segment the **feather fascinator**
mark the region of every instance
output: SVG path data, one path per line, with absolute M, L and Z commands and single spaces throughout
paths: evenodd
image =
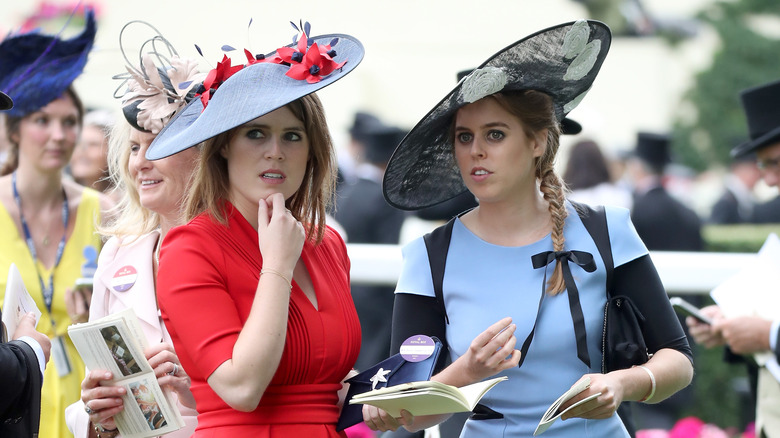
M 152 25 L 143 21 L 131 21 L 125 25 L 120 33 L 120 49 L 127 64 L 125 73 L 115 75 L 113 79 L 118 79 L 123 81 L 114 93 L 114 97 L 122 100 L 122 107 L 125 118 L 136 129 L 157 134 L 177 111 L 186 105 L 195 96 L 206 75 L 198 71 L 198 63 L 195 59 L 180 58 L 171 43 Z M 142 25 L 153 31 L 154 35 L 141 44 L 137 60 L 133 63 L 128 57 L 123 42 L 123 35 L 132 25 L 134 30 Z
M 11 34 L 0 43 L 0 89 L 13 98 L 14 106 L 6 114 L 17 117 L 27 115 L 45 106 L 62 95 L 71 84 L 82 72 L 87 60 L 87 56 L 93 45 L 96 32 L 96 24 L 93 10 L 85 9 L 85 27 L 81 34 L 66 40 L 60 39 L 58 35 L 46 35 L 36 31 L 19 34 Z

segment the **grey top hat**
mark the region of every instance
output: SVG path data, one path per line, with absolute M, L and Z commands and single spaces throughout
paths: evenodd
M 216 90 L 207 88 L 202 94 L 200 99 L 194 99 L 174 116 L 160 132 L 147 151 L 146 158 L 152 160 L 164 158 L 196 145 L 215 136 L 262 116 L 329 85 L 352 71 L 363 60 L 364 50 L 362 44 L 350 35 L 334 34 L 307 38 L 305 33 L 298 42 L 265 56 L 258 56 L 259 60 L 252 62 L 227 78 Z M 332 71 L 328 65 L 336 67 Z M 210 81 L 208 76 L 204 84 Z
M 467 190 L 454 159 L 449 129 L 453 117 L 459 108 L 489 95 L 503 91 L 522 90 L 538 90 L 552 97 L 555 115 L 559 121 L 575 108 L 588 92 L 608 52 L 611 42 L 611 32 L 605 24 L 590 20 L 579 20 L 548 28 L 521 39 L 492 56 L 465 78 L 417 124 L 396 149 L 385 172 L 383 188 L 386 200 L 395 207 L 407 210 L 423 208 L 448 200 Z
M 747 120 L 750 139 L 732 149 L 731 156 L 735 158 L 752 153 L 757 150 L 780 141 L 780 81 L 777 81 L 744 90 L 740 94 L 743 107 Z

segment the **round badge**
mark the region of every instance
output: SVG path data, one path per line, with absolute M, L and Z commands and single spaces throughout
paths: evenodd
M 424 335 L 415 335 L 406 339 L 400 347 L 400 353 L 403 358 L 404 359 L 410 362 L 420 362 L 430 357 L 433 353 L 435 349 L 435 343 L 431 337 Z
M 133 286 L 137 279 L 137 271 L 133 266 L 127 265 L 119 269 L 114 275 L 111 281 L 111 286 L 115 291 L 120 292 L 124 292 L 128 290 Z

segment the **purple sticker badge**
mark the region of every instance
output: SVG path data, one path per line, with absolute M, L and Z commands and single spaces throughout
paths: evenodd
M 410 362 L 420 362 L 430 357 L 433 353 L 435 349 L 435 342 L 431 337 L 424 335 L 415 335 L 406 339 L 400 347 L 400 353 L 403 358 L 404 359 Z
M 111 286 L 115 291 L 120 292 L 124 292 L 128 290 L 133 286 L 136 281 L 137 277 L 137 271 L 133 266 L 127 265 L 119 269 L 114 275 L 111 281 Z

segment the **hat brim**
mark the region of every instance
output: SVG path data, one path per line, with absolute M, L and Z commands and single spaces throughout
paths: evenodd
M 0 110 L 7 110 L 13 108 L 13 102 L 11 98 L 6 94 L 0 91 Z
M 731 150 L 730 154 L 732 158 L 739 158 L 751 154 L 764 147 L 771 145 L 780 141 L 780 125 L 778 127 L 755 139 L 752 139 L 737 146 Z
M 356 39 L 348 35 L 332 34 L 310 38 L 319 44 L 326 44 L 338 37 L 335 62 L 347 61 L 344 66 L 315 83 L 290 78 L 286 74 L 289 70 L 288 66 L 272 63 L 257 63 L 246 67 L 234 74 L 218 88 L 204 110 L 200 99 L 196 98 L 176 114 L 159 133 L 146 152 L 146 158 L 150 160 L 158 160 L 175 154 L 271 112 L 307 95 L 326 87 L 352 71 L 362 60 L 364 52 L 362 44 Z
M 496 92 L 518 90 L 536 90 L 548 94 L 552 99 L 556 117 L 560 122 L 575 107 L 589 90 L 605 58 L 611 43 L 611 34 L 609 28 L 601 22 L 590 20 L 580 20 L 552 27 L 532 34 L 514 43 L 495 54 L 475 70 L 481 70 L 490 67 L 500 68 L 507 76 L 506 84 Z M 453 116 L 459 108 L 469 103 L 462 90 L 466 77 L 417 124 L 397 147 L 389 163 L 384 176 L 383 189 L 386 201 L 394 207 L 406 210 L 420 209 L 443 202 L 462 193 L 467 190 L 454 159 L 449 129 Z M 585 37 L 580 41 L 585 48 L 580 54 L 587 54 L 586 61 L 577 55 L 570 58 L 564 56 L 564 42 L 571 34 L 572 29 L 578 32 L 587 29 Z

